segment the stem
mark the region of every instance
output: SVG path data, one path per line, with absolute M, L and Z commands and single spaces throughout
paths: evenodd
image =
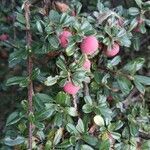
M 89 95 L 89 90 L 88 83 L 84 82 L 84 94 L 85 96 L 89 96 L 90 94 Z
M 28 60 L 28 65 L 27 69 L 30 82 L 29 81 L 28 90 L 28 104 L 29 102 L 28 114 L 29 116 L 32 112 L 33 113 L 32 97 L 33 95 L 33 84 L 31 76 L 32 77 L 33 64 L 31 54 L 30 56 L 31 50 L 31 43 L 32 41 L 30 27 L 30 7 L 31 5 L 29 1 L 27 0 L 24 3 L 25 16 L 26 24 L 26 37 L 27 47 L 29 51 Z M 29 130 L 28 145 L 28 149 L 31 150 L 32 150 L 32 135 L 33 137 L 32 132 L 33 126 L 32 122 L 29 122 Z
M 77 110 L 77 96 L 75 95 L 71 96 L 73 97 L 73 104 L 75 109 Z
M 16 28 L 14 24 L 15 24 L 15 19 L 14 14 L 13 17 L 13 30 L 14 42 L 16 39 Z M 16 5 L 15 0 L 12 0 L 12 15 L 13 13 L 13 9 L 14 11 L 15 5 Z

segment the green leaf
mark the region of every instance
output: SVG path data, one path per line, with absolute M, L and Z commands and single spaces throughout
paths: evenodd
M 53 33 L 54 31 L 51 26 L 48 25 L 45 29 L 45 32 L 49 35 Z
M 7 80 L 6 85 L 7 86 L 15 85 L 20 84 L 18 85 L 23 86 L 24 80 L 26 84 L 27 80 L 27 78 L 26 77 L 14 76 L 16 77 L 12 77 Z
M 35 121 L 35 117 L 33 113 L 34 112 L 30 112 L 28 115 L 28 119 L 30 123 L 31 121 L 32 125 Z
M 74 125 L 70 123 L 68 123 L 66 127 L 67 131 L 74 134 L 78 134 L 79 133 Z
M 58 105 L 59 104 L 65 106 L 70 106 L 71 105 L 71 101 L 69 100 L 71 100 L 69 95 L 64 92 L 59 92 L 56 97 L 56 101 Z
M 24 115 L 19 115 L 19 112 L 15 112 L 11 113 L 7 119 L 6 124 L 6 126 L 9 126 L 14 124 L 18 122 L 23 116 Z
M 15 66 L 17 64 L 21 62 L 22 62 L 22 61 L 27 59 L 27 51 L 23 49 L 18 49 L 20 50 L 17 50 L 11 53 L 9 57 L 9 67 L 11 67 L 11 68 Z
M 43 31 L 40 21 L 36 21 L 36 25 L 39 32 L 42 33 L 43 33 Z
M 53 101 L 52 97 L 49 96 L 49 95 L 42 93 L 36 93 L 33 97 L 34 107 L 35 105 L 36 110 L 39 110 L 44 108 L 45 107 L 45 103 L 49 103 Z
M 69 139 L 69 140 L 72 145 L 76 145 L 77 137 L 75 136 L 71 136 Z
M 51 86 L 57 83 L 57 81 L 59 78 L 59 76 L 57 75 L 54 77 L 51 76 L 47 77 L 47 78 L 45 82 L 43 83 L 47 86 Z
M 55 110 L 54 106 L 52 103 L 51 106 L 47 109 L 43 110 L 37 113 L 39 114 L 36 114 L 36 118 L 37 120 L 41 120 L 41 121 L 51 117 L 53 114 Z
M 145 93 L 145 88 L 139 81 L 135 79 L 134 82 L 134 83 L 136 87 L 139 91 L 140 92 L 143 94 Z
M 143 142 L 141 148 L 142 150 L 146 150 L 150 149 L 150 144 L 149 140 L 147 140 Z
M 66 52 L 67 56 L 72 56 L 74 54 L 76 47 L 74 43 L 71 45 L 70 45 L 66 48 Z
M 51 34 L 48 38 L 48 40 L 51 46 L 55 49 L 57 49 L 59 46 L 59 38 L 58 40 L 57 36 L 53 36 Z
M 83 105 L 82 109 L 84 113 L 91 113 L 93 108 L 94 107 L 89 104 L 84 104 L 86 105 Z
M 64 114 L 60 113 L 57 112 L 54 117 L 54 126 L 56 126 L 61 127 L 63 123 L 63 115 Z
M 113 60 L 108 61 L 107 67 L 109 68 L 113 68 L 111 67 L 118 65 L 121 61 L 121 60 L 120 56 L 117 56 L 112 59 Z
M 23 24 L 27 23 L 25 21 L 25 16 L 24 18 L 23 14 L 19 13 L 17 13 L 17 18 L 16 16 L 17 21 Z
M 39 102 L 40 101 L 47 103 L 45 102 L 52 102 L 53 100 L 53 98 L 46 94 L 42 93 L 37 93 L 33 96 L 36 100 L 37 98 Z
M 79 14 L 81 10 L 82 6 L 83 5 L 79 2 L 77 2 L 76 5 L 77 10 L 77 14 Z
M 32 80 L 36 79 L 36 77 L 37 79 L 40 74 L 40 69 L 39 68 L 35 68 L 32 72 L 32 77 L 31 75 Z
M 52 142 L 49 140 L 48 140 L 45 145 L 45 146 L 44 150 L 50 150 L 52 146 Z
M 135 80 L 136 80 L 142 84 L 145 85 L 150 85 L 150 77 L 139 75 L 135 75 L 134 78 L 135 76 Z
M 134 7 L 130 7 L 128 10 L 129 14 L 133 16 L 135 16 L 139 14 L 140 12 L 138 8 Z
M 137 19 L 135 17 L 131 22 L 129 27 L 129 31 L 131 31 L 135 28 L 137 27 L 138 23 Z
M 63 135 L 63 128 L 59 128 L 56 133 L 53 141 L 53 144 L 56 145 L 59 143 Z
M 141 8 L 142 6 L 142 2 L 143 4 L 142 0 L 135 0 L 136 4 Z
M 84 126 L 83 121 L 79 118 L 76 128 L 80 133 L 83 133 L 84 131 Z
M 84 100 L 87 104 L 92 105 L 93 104 L 92 100 L 90 96 L 86 96 L 85 95 Z
M 56 63 L 57 66 L 61 69 L 65 71 L 67 71 L 65 63 L 65 60 L 63 56 L 62 57 L 61 55 Z
M 136 123 L 131 123 L 129 124 L 130 130 L 130 132 L 131 136 L 135 136 L 134 137 L 138 135 L 139 131 L 138 125 L 134 124 Z
M 117 33 L 117 37 L 121 38 L 122 37 L 126 34 L 126 30 L 123 28 Z
M 70 17 L 67 13 L 63 13 L 60 19 L 60 23 L 62 26 L 66 26 L 65 27 L 70 25 L 74 23 L 74 17 Z
M 97 8 L 99 12 L 103 12 L 104 8 L 104 5 L 100 2 L 102 1 L 98 0 L 97 4 Z
M 59 23 L 60 19 L 60 15 L 57 11 L 51 10 L 49 14 L 49 18 L 51 22 L 58 23 Z
M 98 139 L 96 137 L 88 135 L 83 135 L 83 137 L 82 137 L 84 141 L 90 145 L 94 146 L 98 143 Z
M 66 108 L 69 115 L 74 117 L 77 116 L 78 116 L 78 114 L 77 110 L 73 107 L 68 107 Z
M 21 144 L 24 142 L 25 142 L 25 138 L 21 136 L 17 136 L 17 137 L 12 139 L 9 137 L 5 137 L 4 142 L 5 144 L 9 146 L 13 146 Z
M 126 79 L 128 78 L 122 77 L 118 77 L 117 80 L 119 86 L 121 91 L 125 94 L 126 94 L 126 95 L 130 93 L 128 92 L 130 92 L 132 88 L 132 84 L 131 84 L 130 80 Z
M 103 140 L 100 144 L 99 150 L 109 150 L 110 148 L 110 144 L 109 140 Z
M 112 137 L 113 138 L 117 140 L 119 140 L 121 136 L 121 134 L 116 132 L 110 132 Z
M 93 148 L 88 145 L 85 144 L 81 146 L 81 150 L 95 150 Z
M 130 72 L 128 73 L 134 74 L 134 73 L 142 68 L 145 62 L 145 59 L 143 58 L 137 58 L 133 60 L 126 64 L 123 68 L 123 70 L 126 72 Z

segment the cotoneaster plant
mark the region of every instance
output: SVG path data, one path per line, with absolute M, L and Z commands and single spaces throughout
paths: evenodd
M 140 7 L 136 9 L 119 7 L 113 8 L 98 0 L 97 7 L 92 13 L 81 12 L 82 4 L 76 1 L 70 2 L 70 6 L 63 3 L 51 3 L 51 9 L 47 3 L 41 8 L 40 2 L 36 5 L 31 4 L 30 1 L 24 1 L 22 8 L 17 8 L 16 19 L 14 25 L 17 30 L 17 40 L 14 40 L 12 53 L 9 58 L 9 64 L 12 68 L 19 64 L 21 67 L 20 72 L 16 75 L 9 75 L 5 85 L 6 89 L 10 86 L 16 86 L 19 92 L 28 92 L 28 96 L 25 96 L 18 109 L 9 116 L 6 122 L 5 136 L 2 141 L 3 147 L 18 149 L 43 149 L 47 150 L 54 149 L 83 150 L 87 149 L 91 150 L 128 149 L 137 149 L 141 133 L 148 132 L 149 127 L 148 114 L 148 110 L 145 106 L 144 97 L 146 86 L 150 85 L 150 78 L 140 74 L 139 70 L 141 69 L 145 62 L 144 58 L 139 58 L 131 59 L 127 57 L 129 53 L 135 50 L 130 47 L 134 44 L 132 41 L 135 35 L 134 27 L 138 24 L 134 22 L 140 13 L 147 12 L 146 8 L 149 9 L 149 4 L 142 2 Z M 38 85 L 42 86 L 41 90 L 37 92 Z M 141 140 L 141 146 L 145 146 L 145 139 L 143 144 Z M 75 12 L 75 16 L 71 14 L 72 10 Z

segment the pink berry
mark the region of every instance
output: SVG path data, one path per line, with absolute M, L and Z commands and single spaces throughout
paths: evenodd
M 72 33 L 68 31 L 64 31 L 59 35 L 60 45 L 64 48 L 66 48 L 68 44 L 68 40 L 71 35 L 72 37 Z
M 120 46 L 116 43 L 114 43 L 111 49 L 109 49 L 107 48 L 105 52 L 105 55 L 108 57 L 112 57 L 118 54 L 120 49 Z
M 63 88 L 66 93 L 73 95 L 77 94 L 78 90 L 79 92 L 80 87 L 75 85 L 71 82 L 68 81 Z
M 91 64 L 90 60 L 86 59 L 84 63 L 83 64 L 83 68 L 86 70 L 90 70 L 91 66 Z
M 98 49 L 99 45 L 97 38 L 94 36 L 88 36 L 84 38 L 80 46 L 82 53 L 89 55 L 93 54 L 93 53 Z
M 1 35 L 0 36 L 0 41 L 4 41 L 8 40 L 9 36 L 8 34 L 3 34 Z

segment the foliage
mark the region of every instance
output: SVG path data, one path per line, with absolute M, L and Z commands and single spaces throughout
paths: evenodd
M 28 126 L 29 122 L 33 124 L 33 141 L 32 145 L 33 149 L 46 150 L 54 149 L 83 150 L 87 149 L 92 150 L 107 150 L 111 147 L 118 150 L 129 149 L 137 150 L 139 140 L 137 140 L 142 132 L 146 133 L 150 131 L 149 119 L 149 115 L 144 96 L 146 89 L 150 84 L 150 77 L 139 73 L 145 63 L 145 59 L 140 57 L 132 59 L 128 58 L 123 59 L 125 55 L 134 52 L 140 48 L 139 42 L 135 40 L 140 35 L 146 33 L 150 25 L 150 21 L 146 16 L 150 9 L 150 1 L 144 2 L 140 0 L 135 0 L 135 5 L 125 9 L 122 5 L 114 8 L 109 7 L 108 3 L 98 0 L 97 5 L 92 13 L 81 11 L 82 5 L 79 1 L 72 1 L 69 3 L 70 7 L 66 12 L 60 12 L 55 9 L 51 9 L 47 15 L 43 7 L 42 8 L 38 5 L 31 6 L 30 24 L 32 37 L 31 50 L 28 46 L 26 39 L 26 21 L 24 9 L 25 5 L 21 0 L 16 8 L 15 17 L 11 21 L 14 25 L 13 29 L 10 29 L 9 35 L 9 39 L 0 41 L 0 47 L 9 49 L 9 55 L 8 64 L 10 69 L 15 70 L 19 65 L 19 73 L 10 73 L 1 85 L 1 89 L 7 91 L 11 86 L 15 87 L 23 93 L 27 93 L 29 85 L 32 79 L 34 85 L 33 102 L 33 113 L 28 114 L 29 104 L 27 94 L 23 98 L 18 108 L 8 116 L 5 129 L 5 136 L 1 141 L 2 145 L 2 149 L 27 149 L 28 145 Z M 95 53 L 91 55 L 82 54 L 80 45 L 85 37 L 93 35 L 98 39 L 99 47 Z M 62 90 L 67 81 L 71 81 L 76 86 L 80 87 L 79 92 L 75 95 L 70 95 Z M 61 47 L 59 36 L 63 30 L 73 33 L 68 39 L 68 43 L 66 48 Z M 120 46 L 120 53 L 112 58 L 106 56 L 105 51 L 112 48 L 115 42 Z M 29 56 L 33 61 L 33 69 L 30 78 L 27 71 L 28 66 L 27 62 Z M 90 71 L 83 68 L 83 64 L 86 59 L 90 60 L 92 64 Z M 6 20 L 0 20 L 4 22 L 1 29 L 1 34 L 9 32 L 7 30 Z M 148 141 L 144 140 L 141 146 L 143 150 L 150 149 Z M 13 37 L 10 32 L 15 32 Z M 7 13 L 6 9 L 3 13 Z

